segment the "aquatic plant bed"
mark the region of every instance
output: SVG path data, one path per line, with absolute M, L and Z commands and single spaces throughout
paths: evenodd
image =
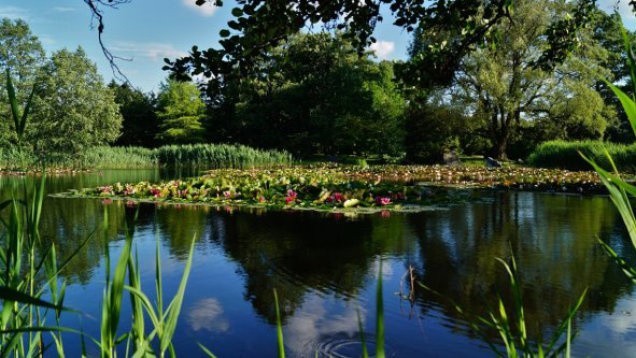
M 299 167 L 280 169 L 221 169 L 213 170 L 202 176 L 186 180 L 174 180 L 162 183 L 121 183 L 93 188 L 73 190 L 54 195 L 58 197 L 77 197 L 126 200 L 131 204 L 142 202 L 181 203 L 245 207 L 258 207 L 270 209 L 314 210 L 318 211 L 372 213 L 385 211 L 404 212 L 414 212 L 428 210 L 471 199 L 474 189 L 484 188 L 525 190 L 593 194 L 602 192 L 602 186 L 595 172 L 571 172 L 562 170 L 525 168 L 496 169 L 431 166 L 376 166 L 364 169 L 353 167 L 322 166 L 318 167 Z

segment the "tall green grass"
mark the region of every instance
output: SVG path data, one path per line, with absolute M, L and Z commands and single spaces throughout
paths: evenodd
M 636 144 L 627 145 L 612 143 L 606 143 L 599 141 L 562 141 L 558 140 L 545 142 L 539 145 L 528 158 L 528 163 L 536 167 L 553 168 L 558 168 L 572 170 L 590 170 L 590 164 L 578 153 L 581 153 L 601 167 L 611 171 L 612 166 L 606 152 L 611 156 L 618 170 L 622 172 L 636 173 Z
M 172 145 L 151 149 L 140 147 L 117 147 L 101 146 L 90 148 L 84 153 L 74 156 L 58 156 L 46 159 L 46 165 L 50 170 L 67 169 L 146 169 L 160 167 L 191 166 L 202 167 L 207 169 L 222 168 L 234 168 L 271 167 L 288 166 L 293 163 L 292 155 L 284 151 L 266 150 L 260 150 L 240 145 L 214 144 L 196 144 L 192 145 Z M 29 148 L 24 147 L 14 148 L 0 148 L 0 170 L 15 171 L 25 171 L 40 170 L 41 162 Z
M 108 244 L 109 240 L 105 240 L 105 254 L 106 277 L 102 300 L 102 313 L 99 338 L 88 337 L 81 330 L 61 326 L 61 314 L 75 314 L 64 306 L 66 283 L 60 279 L 60 273 L 95 234 L 91 235 L 72 252 L 68 258 L 60 261 L 54 244 L 40 238 L 39 228 L 46 179 L 44 174 L 38 188 L 28 197 L 25 187 L 23 199 L 0 202 L 0 257 L 0 357 L 38 357 L 52 355 L 65 356 L 64 332 L 81 335 L 82 349 L 86 354 L 86 340 L 91 341 L 98 347 L 102 357 L 116 357 L 119 352 L 125 352 L 124 356 L 176 356 L 172 341 L 181 309 L 191 266 L 195 240 L 193 239 L 178 290 L 166 307 L 162 284 L 161 263 L 158 240 L 155 262 L 155 304 L 151 303 L 150 297 L 142 291 L 138 257 L 132 255 L 132 231 L 126 230 L 126 241 L 112 273 Z M 127 291 L 130 299 L 132 315 L 130 327 L 120 327 L 122 308 Z M 108 218 L 105 214 L 102 229 L 108 227 Z M 150 322 L 151 326 L 147 328 L 145 322 Z

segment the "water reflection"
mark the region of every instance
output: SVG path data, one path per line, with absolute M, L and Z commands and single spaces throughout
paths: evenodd
M 373 215 L 354 218 L 312 213 L 247 211 L 210 207 L 141 204 L 137 209 L 119 201 L 46 198 L 41 231 L 46 238 L 55 241 L 62 256 L 70 255 L 108 216 L 108 229 L 92 236 L 63 274 L 70 282 L 67 303 L 93 317 L 99 317 L 99 299 L 85 300 L 86 292 L 99 296 L 103 279 L 103 255 L 106 247 L 117 251 L 126 226 L 133 230 L 147 292 L 152 293 L 155 241 L 161 241 L 166 291 L 175 290 L 192 237 L 198 237 L 194 265 L 175 342 L 178 353 L 198 355 L 197 342 L 203 342 L 219 356 L 275 355 L 275 315 L 272 290 L 276 288 L 280 298 L 286 344 L 290 356 L 359 355 L 357 311 L 369 341 L 373 341 L 375 314 L 375 287 L 380 257 L 384 260 L 383 269 L 387 343 L 398 356 L 455 355 L 489 355 L 488 349 L 469 332 L 464 317 L 458 317 L 451 302 L 459 304 L 469 316 L 483 315 L 493 308 L 499 293 L 508 301 L 508 280 L 494 258 L 516 256 L 522 281 L 530 334 L 545 336 L 551 332 L 586 287 L 590 290 L 574 326 L 581 331 L 574 346 L 577 353 L 595 356 L 611 351 L 618 356 L 636 355 L 636 330 L 632 316 L 635 305 L 632 285 L 596 245 L 597 237 L 612 243 L 613 247 L 629 246 L 620 220 L 608 198 L 514 193 L 484 193 L 482 200 L 437 211 L 408 215 Z M 50 180 L 49 193 L 74 187 L 101 185 L 118 181 L 156 180 L 164 174 L 155 172 L 128 172 Z M 445 299 L 416 288 L 412 307 L 396 293 L 408 290 L 409 279 L 403 276 L 412 265 L 417 279 L 444 295 Z M 6 199 L 19 184 L 1 178 L 0 195 Z M 86 329 L 95 335 L 98 326 Z M 626 347 L 617 352 L 611 347 Z

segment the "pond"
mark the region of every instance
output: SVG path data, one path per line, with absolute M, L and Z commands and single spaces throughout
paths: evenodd
M 456 303 L 472 318 L 495 309 L 498 295 L 508 298 L 509 286 L 504 271 L 494 257 L 509 258 L 511 248 L 520 269 L 529 332 L 548 337 L 586 287 L 589 291 L 573 325 L 577 333 L 572 346 L 574 356 L 636 356 L 636 295 L 631 284 L 595 243 L 600 237 L 622 252 L 632 253 L 620 218 L 608 198 L 599 196 L 560 195 L 541 193 L 483 191 L 479 200 L 416 214 L 374 214 L 355 217 L 311 212 L 269 212 L 193 206 L 141 204 L 135 224 L 130 219 L 136 212 L 124 202 L 89 199 L 47 198 L 43 206 L 42 235 L 57 243 L 61 257 L 69 254 L 100 225 L 106 212 L 109 219 L 108 231 L 95 234 L 63 274 L 68 283 L 66 305 L 81 312 L 64 314 L 63 325 L 83 329 L 89 336 L 98 337 L 105 269 L 104 252 L 106 246 L 116 258 L 123 245 L 125 222 L 134 225 L 134 243 L 139 258 L 144 291 L 154 293 L 154 262 L 156 243 L 160 243 L 165 294 L 171 298 L 177 288 L 191 240 L 196 237 L 195 256 L 174 343 L 179 356 L 204 356 L 197 343 L 201 343 L 220 357 L 276 357 L 276 333 L 273 289 L 278 290 L 287 355 L 293 357 L 360 356 L 358 314 L 362 321 L 365 338 L 371 345 L 374 341 L 377 276 L 382 267 L 386 343 L 389 356 L 410 357 L 435 356 L 493 356 L 486 343 L 469 330 L 469 322 L 453 308 Z M 47 191 L 53 193 L 75 188 L 144 180 L 154 181 L 193 174 L 155 171 L 110 171 L 48 178 Z M 0 196 L 7 198 L 25 182 L 34 182 L 32 177 L 1 177 Z M 80 340 L 71 334 L 64 338 L 69 357 L 80 355 Z M 441 293 L 443 298 L 417 286 L 410 297 L 409 266 L 416 280 Z M 130 310 L 126 299 L 121 325 L 127 325 Z M 95 347 L 88 342 L 89 353 L 97 354 Z M 496 332 L 489 337 L 496 342 Z

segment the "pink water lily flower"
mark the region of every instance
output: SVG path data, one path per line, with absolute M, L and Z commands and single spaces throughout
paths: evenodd
M 286 204 L 289 204 L 295 202 L 297 198 L 297 194 L 294 190 L 290 189 L 287 192 L 287 194 L 285 200 Z
M 385 206 L 390 204 L 391 203 L 391 199 L 389 197 L 383 196 L 381 197 L 377 197 L 376 200 L 376 204 L 381 206 Z

